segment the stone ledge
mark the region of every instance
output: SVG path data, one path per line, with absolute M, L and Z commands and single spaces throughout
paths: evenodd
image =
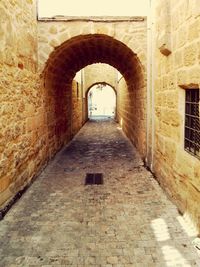
M 186 84 L 178 84 L 180 88 L 181 87 L 183 89 L 199 89 L 199 85 L 195 83 L 190 83 Z
M 67 16 L 57 15 L 59 16 L 49 17 L 38 17 L 38 21 L 76 21 L 85 21 L 104 22 L 113 22 L 117 21 L 126 22 L 134 21 L 138 22 L 140 21 L 142 22 L 146 20 L 146 17 L 142 16 L 135 16 L 131 17 L 127 16 L 90 16 L 92 17 L 84 16 Z

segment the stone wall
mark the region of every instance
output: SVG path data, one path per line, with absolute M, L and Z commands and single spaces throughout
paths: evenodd
M 117 70 L 111 66 L 107 64 L 93 64 L 88 66 L 83 69 L 84 77 L 84 88 L 87 95 L 87 91 L 94 85 L 98 83 L 106 83 L 115 89 L 116 88 L 117 78 Z
M 0 207 L 4 204 L 20 190 L 36 173 L 44 164 L 44 154 L 46 153 L 45 146 L 46 142 L 45 127 L 43 126 L 44 118 L 44 107 L 42 95 L 43 93 L 39 86 L 39 81 L 37 71 L 37 35 L 36 12 L 36 6 L 35 1 L 13 1 L 1 0 L 0 3 L 0 94 L 0 186 Z
M 155 62 L 153 62 L 154 66 L 155 109 L 154 154 L 154 171 L 159 181 L 163 187 L 177 204 L 180 210 L 194 221 L 200 230 L 200 160 L 190 154 L 184 150 L 184 136 L 185 90 L 196 87 L 200 88 L 200 8 L 199 1 L 193 0 L 189 1 L 183 0 L 172 1 L 160 0 L 154 2 L 155 14 L 154 18 L 155 24 L 155 28 L 153 28 L 155 45 L 154 56 Z
M 67 20 L 67 18 L 43 20 L 38 21 L 38 35 L 39 57 L 38 56 L 39 64 L 39 70 L 42 72 L 51 52 L 65 42 L 71 38 L 77 36 L 81 35 L 94 34 L 103 34 L 111 36 L 125 44 L 136 53 L 141 62 L 142 66 L 146 69 L 146 18 L 141 17 L 126 21 L 120 21 L 114 20 L 113 22 L 105 21 L 109 19 L 104 17 L 104 21 L 73 21 Z
M 146 88 L 143 83 L 143 79 L 138 77 L 138 80 L 135 80 L 134 85 L 132 90 L 128 90 L 127 82 L 123 78 L 118 81 L 117 90 L 117 119 L 122 129 L 131 141 L 137 148 L 140 153 L 141 157 L 145 160 L 146 154 Z
M 146 136 L 147 112 L 152 111 L 153 116 L 149 116 L 149 131 L 148 136 L 152 154 L 149 161 L 156 176 L 161 185 L 177 204 L 180 210 L 194 221 L 200 230 L 200 160 L 184 151 L 184 138 L 185 90 L 200 87 L 200 9 L 199 0 L 152 0 L 152 38 L 153 56 L 149 58 L 149 80 L 152 85 L 148 87 L 149 101 L 149 106 L 147 111 L 146 69 L 147 27 L 145 18 L 131 18 L 127 20 L 100 21 L 84 20 L 70 21 L 66 19 L 56 19 L 36 22 L 36 0 L 11 1 L 1 0 L 0 9 L 0 110 L 0 209 L 41 170 L 50 158 L 77 133 L 87 118 L 86 113 L 87 100 L 84 96 L 84 90 L 103 79 L 115 84 L 114 71 L 112 67 L 103 68 L 110 74 L 96 77 L 89 67 L 86 73 L 84 89 L 82 82 L 73 81 L 76 72 L 88 65 L 99 62 L 109 64 L 116 68 L 124 77 L 117 83 L 117 99 L 118 119 L 125 133 L 139 150 L 143 158 L 146 156 Z M 37 39 L 37 27 L 39 33 Z
M 72 136 L 74 136 L 80 129 L 83 125 L 85 121 L 84 120 L 83 114 L 84 112 L 83 107 L 84 109 L 83 103 L 84 99 L 83 98 L 83 91 L 82 84 L 79 83 L 74 80 L 72 84 L 72 123 Z
M 110 65 L 100 63 L 102 64 L 95 64 L 89 65 L 82 70 L 83 76 L 83 86 L 84 108 L 84 112 L 83 117 L 84 115 L 84 120 L 85 122 L 88 118 L 88 93 L 90 88 L 96 84 L 101 83 L 105 83 L 109 85 L 115 90 L 116 90 L 117 80 L 117 75 L 118 71 Z
M 99 62 L 112 65 L 122 73 L 127 83 L 130 94 L 130 107 L 126 107 L 128 111 L 122 111 L 119 116 L 123 117 L 125 122 L 131 119 L 131 115 L 133 103 L 142 115 L 144 108 L 140 101 L 146 97 L 143 90 L 145 86 L 146 64 L 146 18 L 137 18 L 132 21 L 96 22 L 58 21 L 48 21 L 36 22 L 36 1 L 6 1 L 2 0 L 0 6 L 0 34 L 1 38 L 0 51 L 0 70 L 1 74 L 0 93 L 0 123 L 1 127 L 0 140 L 0 208 L 4 207 L 11 198 L 29 183 L 64 144 L 68 143 L 79 130 L 87 118 L 85 112 L 88 100 L 84 97 L 83 84 L 74 80 L 76 72 L 88 65 Z M 125 131 L 132 141 L 136 138 L 135 144 L 142 151 L 139 144 L 145 143 L 143 134 L 139 137 L 128 128 L 128 122 Z M 113 86 L 115 82 L 115 70 L 107 65 L 106 69 L 111 69 L 105 76 Z M 93 83 L 99 82 L 99 78 L 88 75 L 86 87 Z M 37 24 L 39 29 L 39 37 L 37 40 Z M 139 93 L 142 98 L 138 100 Z M 7 12 L 12 9 L 12 14 Z M 83 45 L 87 43 L 87 48 Z M 128 118 L 124 113 L 128 113 Z

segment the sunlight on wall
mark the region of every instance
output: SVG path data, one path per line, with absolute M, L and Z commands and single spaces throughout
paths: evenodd
M 82 1 L 76 0 L 71 1 L 69 0 L 58 0 L 54 1 L 44 0 L 38 0 L 38 13 L 39 17 L 52 17 L 57 15 L 72 16 L 146 16 L 149 2 L 149 0 L 122 0 L 124 1 L 108 0 L 110 1 L 104 0 L 99 1 L 91 0 L 86 0 Z
M 121 118 L 120 123 L 121 129 L 123 126 L 123 118 Z
M 194 226 L 190 218 L 188 217 L 190 216 L 184 215 L 184 217 L 180 216 L 177 217 L 177 219 L 180 224 L 182 228 L 189 237 L 193 237 L 197 236 L 198 232 L 196 228 Z

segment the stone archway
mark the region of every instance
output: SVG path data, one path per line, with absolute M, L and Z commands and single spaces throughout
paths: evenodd
M 59 149 L 63 144 L 69 141 L 72 136 L 71 133 L 72 122 L 71 115 L 74 106 L 71 100 L 71 92 L 72 82 L 77 72 L 88 65 L 95 63 L 106 63 L 117 69 L 122 75 L 125 82 L 121 91 L 120 108 L 119 107 L 118 117 L 123 120 L 123 129 L 132 142 L 134 142 L 143 157 L 145 156 L 145 139 L 146 117 L 144 103 L 146 101 L 144 72 L 142 65 L 137 55 L 126 45 L 120 41 L 104 34 L 88 34 L 74 37 L 58 46 L 50 55 L 43 72 L 44 85 L 47 96 L 52 106 L 48 108 L 48 117 L 52 119 L 47 121 L 48 125 L 50 139 L 49 141 L 53 146 L 55 150 Z
M 116 88 L 112 85 L 106 82 L 97 82 L 91 85 L 87 89 L 85 93 L 86 103 L 86 117 L 88 120 L 90 116 L 89 115 L 89 95 L 92 90 L 95 89 L 95 86 L 102 85 L 104 87 L 108 87 L 109 91 L 113 91 L 113 97 L 115 97 L 110 100 L 112 100 L 113 99 L 115 103 L 115 107 L 114 110 L 115 112 L 113 116 L 112 116 L 115 120 L 116 118 L 116 112 L 117 114 L 116 110 L 117 98 L 117 93 Z M 104 89 L 102 90 L 106 90 L 108 89 Z
M 109 83 L 105 82 L 97 82 L 95 83 L 94 83 L 87 88 L 86 93 L 85 91 L 86 97 L 87 97 L 89 90 L 94 86 L 99 84 L 106 85 L 110 86 L 112 88 L 116 95 L 117 95 L 117 92 L 115 87 Z

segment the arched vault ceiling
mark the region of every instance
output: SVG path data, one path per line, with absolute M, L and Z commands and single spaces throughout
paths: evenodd
M 142 74 L 142 68 L 140 62 L 136 54 L 129 48 L 123 43 L 109 36 L 101 34 L 90 34 L 88 35 L 81 35 L 74 37 L 67 41 L 62 44 L 53 51 L 50 55 L 46 66 L 44 72 L 46 80 L 47 79 L 59 80 L 59 82 L 63 82 L 70 83 L 75 76 L 76 72 L 88 65 L 95 63 L 106 63 L 116 68 L 124 77 L 128 84 L 135 81 L 137 76 Z

